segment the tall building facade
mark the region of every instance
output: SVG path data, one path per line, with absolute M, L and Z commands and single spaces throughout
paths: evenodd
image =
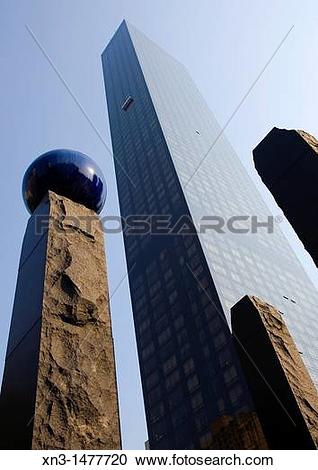
M 229 325 L 230 309 L 244 294 L 257 295 L 272 303 L 285 312 L 286 321 L 314 378 L 318 379 L 314 348 L 318 333 L 314 316 L 318 295 L 284 237 L 276 226 L 273 234 L 266 227 L 253 233 L 236 233 L 223 229 L 203 232 L 164 235 L 124 233 L 125 248 L 150 444 L 150 448 L 203 448 L 211 445 L 211 430 L 217 418 L 251 412 L 253 408 L 232 342 Z M 184 66 L 174 59 L 133 27 L 123 22 L 104 51 L 102 59 L 121 214 L 125 218 L 134 215 L 171 215 L 170 227 L 179 227 L 189 217 L 197 227 L 202 217 L 215 216 L 227 220 L 234 216 L 251 215 L 266 218 L 268 210 Z M 205 162 L 197 169 L 203 158 Z

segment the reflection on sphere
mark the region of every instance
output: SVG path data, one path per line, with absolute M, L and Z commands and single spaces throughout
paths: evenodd
M 24 175 L 22 191 L 25 204 L 29 212 L 32 214 L 50 189 L 59 195 L 64 196 L 93 210 L 97 213 L 100 213 L 104 205 L 106 198 L 106 184 L 102 172 L 93 160 L 86 155 L 78 151 L 63 149 L 59 149 L 50 151 L 37 158 L 29 167 Z

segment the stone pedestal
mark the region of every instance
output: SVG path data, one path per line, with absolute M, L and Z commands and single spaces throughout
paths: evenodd
M 0 416 L 1 424 L 0 439 L 2 449 L 119 449 L 121 445 L 113 344 L 109 306 L 103 234 L 98 216 L 91 210 L 66 198 L 50 192 L 47 199 L 40 204 L 29 221 L 23 244 L 0 403 Z
M 318 226 L 317 222 L 318 212 L 318 141 L 311 135 L 303 131 L 289 130 L 273 128 L 254 150 L 253 153 L 255 166 L 260 176 L 282 210 L 315 263 L 318 267 Z
M 280 312 L 270 305 L 256 297 L 246 296 L 231 309 L 233 335 L 247 381 L 266 440 L 270 449 L 314 449 L 318 447 L 318 396 L 317 391 L 305 366 Z

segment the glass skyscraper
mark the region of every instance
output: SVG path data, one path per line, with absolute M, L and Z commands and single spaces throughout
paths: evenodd
M 238 233 L 250 220 L 266 222 L 268 209 L 184 66 L 174 59 L 132 26 L 123 22 L 104 51 L 102 59 L 121 214 L 131 222 L 134 215 L 151 216 L 171 216 L 170 226 L 176 226 L 181 217 L 193 220 L 196 228 L 204 217 L 211 216 L 226 222 L 224 226 L 195 233 L 152 234 L 128 233 L 126 225 L 124 238 L 139 359 L 150 445 L 153 449 L 204 448 L 210 444 L 212 423 L 220 416 L 250 412 L 253 408 L 233 347 L 229 324 L 229 308 L 246 294 L 255 295 L 280 309 L 313 378 L 318 384 L 317 349 L 318 327 L 315 318 L 318 294 L 279 228 L 275 224 L 272 234 L 268 227 L 260 227 L 247 233 Z M 231 230 L 226 223 L 230 220 L 233 226 Z

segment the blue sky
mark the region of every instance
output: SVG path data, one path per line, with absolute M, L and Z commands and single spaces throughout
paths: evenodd
M 21 184 L 24 171 L 33 159 L 47 150 L 60 147 L 77 149 L 92 156 L 104 171 L 108 185 L 108 199 L 103 214 L 118 214 L 118 204 L 113 165 L 102 139 L 110 145 L 110 140 L 100 57 L 102 51 L 121 21 L 125 18 L 186 65 L 221 125 L 225 124 L 260 73 L 288 31 L 292 30 L 227 127 L 226 134 L 275 215 L 281 213 L 253 170 L 251 151 L 273 126 L 288 128 L 302 128 L 318 136 L 317 103 L 318 68 L 317 64 L 318 36 L 317 30 L 318 10 L 316 1 L 242 0 L 93 0 L 58 0 L 54 1 L 32 0 L 1 0 L 0 10 L 1 114 L 2 167 L 4 172 L 0 190 L 1 217 L 0 246 L 1 273 L 0 294 L 0 377 L 2 373 L 22 239 L 28 216 L 21 199 Z M 111 300 L 124 449 L 143 448 L 146 434 L 128 286 L 126 278 Z M 106 246 L 111 294 L 125 275 L 125 262 L 121 235 L 107 235 Z M 311 277 L 318 284 L 317 270 L 285 220 L 282 227 Z M 48 56 L 51 64 L 43 54 L 30 31 Z M 80 106 L 93 123 L 98 133 L 89 123 Z

